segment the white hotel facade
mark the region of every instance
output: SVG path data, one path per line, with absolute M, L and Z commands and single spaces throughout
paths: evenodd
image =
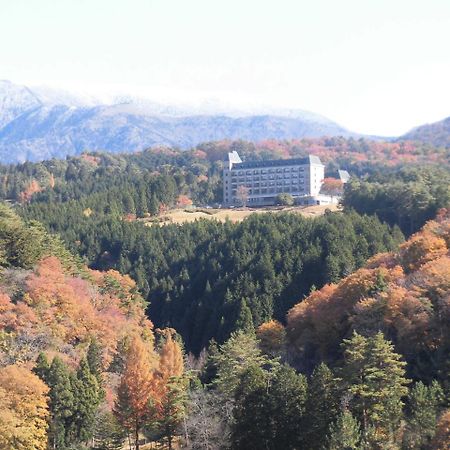
M 241 206 L 241 201 L 238 197 L 238 188 L 244 186 L 248 191 L 247 206 L 266 206 L 276 204 L 276 199 L 279 193 L 289 193 L 294 199 L 296 204 L 303 205 L 329 204 L 334 201 L 328 196 L 321 195 L 320 191 L 324 177 L 324 166 L 317 156 L 310 155 L 304 158 L 277 160 L 253 161 L 243 162 L 236 151 L 228 153 L 228 160 L 225 164 L 223 175 L 223 195 L 225 206 Z

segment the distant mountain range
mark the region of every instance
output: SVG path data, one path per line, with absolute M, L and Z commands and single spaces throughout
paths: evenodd
M 442 147 L 450 148 L 450 117 L 448 117 L 441 121 L 429 124 L 422 125 L 413 129 L 402 137 L 402 139 L 411 140 L 417 141 L 430 144 L 435 146 Z
M 7 81 L 0 81 L 0 163 L 8 163 L 43 160 L 54 157 L 63 158 L 67 155 L 76 155 L 86 151 L 102 150 L 112 152 L 131 152 L 159 145 L 164 145 L 184 149 L 192 147 L 202 142 L 229 139 L 242 139 L 250 141 L 258 141 L 266 139 L 285 139 L 328 136 L 361 137 L 326 118 L 308 111 L 275 109 L 265 110 L 237 110 L 209 103 L 192 108 L 161 104 L 136 97 L 122 96 L 103 101 L 87 95 L 80 95 L 47 88 L 32 88 Z
M 51 89 L 31 88 L 6 81 L 0 81 L 0 163 L 33 161 L 78 154 L 84 151 L 104 150 L 112 152 L 135 151 L 158 145 L 188 148 L 201 142 L 226 139 L 241 139 L 256 141 L 271 138 L 279 139 L 344 135 L 353 135 L 349 131 L 328 119 L 313 113 L 299 110 L 277 110 L 264 114 L 233 110 L 208 104 L 192 109 L 157 104 L 142 99 L 126 97 L 114 98 L 109 105 L 89 96 L 82 97 Z

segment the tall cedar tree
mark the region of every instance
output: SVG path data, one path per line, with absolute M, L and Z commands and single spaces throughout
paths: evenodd
M 307 395 L 308 384 L 305 376 L 295 372 L 295 370 L 287 365 L 283 365 L 277 370 L 269 388 L 269 396 L 270 408 L 269 415 L 272 421 L 272 433 L 271 440 L 273 449 L 282 448 L 286 450 L 295 450 L 308 447 L 304 445 L 304 437 L 306 429 L 305 418 L 305 406 Z
M 102 397 L 101 389 L 95 376 L 90 372 L 88 362 L 84 358 L 80 363 L 74 382 L 74 399 L 75 401 L 74 416 L 72 420 L 76 438 L 80 442 L 87 442 L 92 438 L 94 429 L 93 428 L 96 413 Z
M 69 433 L 70 421 L 74 413 L 75 405 L 75 400 L 71 385 L 70 374 L 66 366 L 59 357 L 55 357 L 48 371 L 46 382 L 50 389 L 49 398 L 50 396 L 50 411 L 51 417 L 49 431 L 49 443 L 54 448 L 63 448 L 70 443 Z

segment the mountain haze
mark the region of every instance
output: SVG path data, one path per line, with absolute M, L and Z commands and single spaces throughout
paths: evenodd
M 0 161 L 4 163 L 33 161 L 79 154 L 86 150 L 104 150 L 112 152 L 135 151 L 158 145 L 166 145 L 185 149 L 196 145 L 201 142 L 226 139 L 241 139 L 256 141 L 271 138 L 282 139 L 327 136 L 349 136 L 353 133 L 320 115 L 300 110 L 244 111 L 206 104 L 196 108 L 185 108 L 160 104 L 143 99 L 128 97 L 113 98 L 109 105 L 88 96 L 83 97 L 47 88 L 31 88 L 14 84 L 8 81 L 0 81 Z

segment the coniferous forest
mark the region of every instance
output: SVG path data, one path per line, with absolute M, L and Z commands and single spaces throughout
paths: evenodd
M 350 449 L 448 450 L 450 443 L 450 184 L 448 150 L 407 143 L 383 143 L 353 139 L 336 138 L 311 141 L 248 143 L 242 142 L 208 143 L 186 152 L 160 148 L 129 155 L 87 154 L 67 159 L 0 167 L 0 406 L 0 449 L 111 449 L 134 448 L 345 450 Z M 340 167 L 353 175 L 343 192 L 342 209 L 313 218 L 276 210 L 250 216 L 242 222 L 203 220 L 178 225 L 159 223 L 158 218 L 171 207 L 185 208 L 192 203 L 204 207 L 221 203 L 221 159 L 231 148 L 252 159 L 300 156 L 313 150 L 322 157 L 331 178 Z

